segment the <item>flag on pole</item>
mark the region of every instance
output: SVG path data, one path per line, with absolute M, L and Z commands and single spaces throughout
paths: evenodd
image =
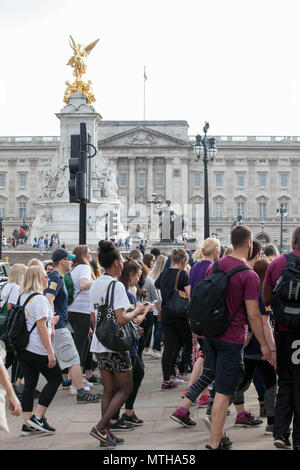
M 145 82 L 147 79 L 146 70 L 144 66 L 144 78 Z

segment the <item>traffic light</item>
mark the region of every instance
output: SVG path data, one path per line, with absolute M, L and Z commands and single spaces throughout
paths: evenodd
M 68 186 L 69 186 L 69 190 L 70 202 L 74 203 L 86 201 L 87 197 L 86 178 L 87 180 L 87 138 L 86 123 L 80 123 L 80 135 L 71 135 L 71 157 L 69 161 L 70 178 Z
M 117 235 L 118 231 L 118 214 L 112 211 L 110 211 L 110 236 L 114 237 L 115 236 Z

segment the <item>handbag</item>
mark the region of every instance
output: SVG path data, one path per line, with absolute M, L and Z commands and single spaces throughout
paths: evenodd
M 175 282 L 174 289 L 169 296 L 166 302 L 166 305 L 168 309 L 169 310 L 173 313 L 174 317 L 179 319 L 186 318 L 188 313 L 189 301 L 188 297 L 186 293 L 177 289 L 178 282 L 179 276 L 181 271 L 178 271 Z
M 96 331 L 95 332 L 97 338 L 102 345 L 113 351 L 122 353 L 131 350 L 136 344 L 139 337 L 139 333 L 137 325 L 133 320 L 122 326 L 119 325 L 114 312 L 113 306 L 115 286 L 117 281 L 112 281 L 108 286 L 105 303 L 98 308 Z M 111 292 L 111 296 L 109 301 L 110 290 Z

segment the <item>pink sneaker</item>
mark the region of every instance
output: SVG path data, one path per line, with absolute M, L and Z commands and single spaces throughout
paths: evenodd
M 198 406 L 199 408 L 203 408 L 207 407 L 210 402 L 210 395 L 208 394 L 204 396 L 201 396 L 198 400 Z
M 184 380 L 179 379 L 176 377 L 171 376 L 170 379 L 171 382 L 176 385 L 181 385 L 185 383 Z

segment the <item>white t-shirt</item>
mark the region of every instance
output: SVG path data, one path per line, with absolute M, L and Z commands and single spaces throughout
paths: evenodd
M 85 264 L 81 264 L 72 269 L 71 274 L 74 286 L 74 290 L 73 301 L 69 306 L 68 311 L 81 313 L 90 314 L 89 303 L 89 289 L 80 290 L 79 283 L 81 279 L 86 279 L 90 281 L 92 280 L 91 270 L 89 266 Z
M 94 282 L 90 289 L 90 311 L 95 313 L 97 319 L 98 305 L 101 305 L 105 303 L 107 289 L 110 283 L 115 279 L 109 275 L 104 274 Z M 124 286 L 121 282 L 117 281 L 115 288 L 113 306 L 113 310 L 122 309 L 128 310 L 131 306 Z M 97 338 L 96 334 L 94 332 L 90 349 L 91 352 L 96 353 L 110 352 L 114 352 L 102 345 Z
M 2 308 L 6 301 L 7 301 L 12 304 L 16 305 L 19 296 L 20 286 L 17 284 L 8 282 L 3 288 L 1 294 L 1 298 L 0 307 Z
M 51 324 L 53 316 L 53 312 L 50 304 L 46 297 L 43 294 L 34 296 L 26 305 L 25 308 L 25 315 L 27 328 L 29 332 L 33 326 L 35 322 L 43 318 L 47 319 L 48 334 L 51 342 L 51 335 L 52 329 Z M 35 327 L 31 333 L 29 338 L 29 342 L 25 350 L 41 355 L 48 355 L 46 350 L 41 340 L 37 327 Z M 22 294 L 20 301 L 21 305 L 23 305 L 25 301 L 33 291 L 28 294 Z

